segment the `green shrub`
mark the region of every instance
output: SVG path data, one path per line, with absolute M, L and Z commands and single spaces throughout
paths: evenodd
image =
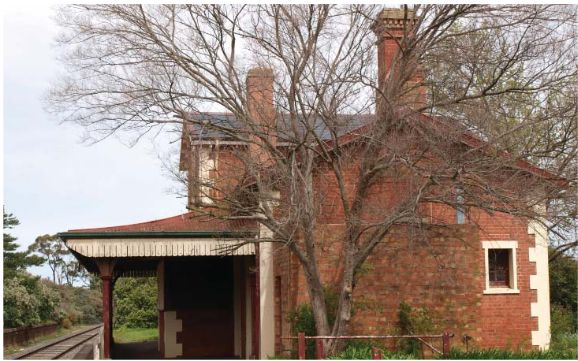
M 60 300 L 60 304 L 56 311 L 56 313 L 52 318 L 56 321 L 60 321 L 65 318 L 70 318 L 76 324 L 94 324 L 102 321 L 102 300 L 100 290 L 94 290 L 86 288 L 74 287 L 67 285 L 58 285 L 48 280 L 42 280 L 42 283 L 53 291 Z
M 565 352 L 576 352 L 578 349 L 578 335 L 575 331 L 575 313 L 558 304 L 551 304 L 551 338 L 550 349 Z
M 419 308 L 414 308 L 403 300 L 398 307 L 398 319 L 396 327 L 397 334 L 402 335 L 408 335 L 429 334 L 433 332 L 435 328 L 433 319 L 428 310 Z M 401 339 L 396 342 L 398 350 L 410 355 L 419 356 L 422 351 L 422 346 L 420 341 L 416 339 Z
M 558 305 L 572 312 L 572 323 L 574 329 L 568 332 L 578 332 L 578 326 L 578 260 L 567 255 L 563 255 L 549 263 L 550 293 L 550 300 L 552 306 Z M 556 328 L 554 317 L 557 315 L 552 314 L 552 321 L 553 327 Z M 555 332 L 554 328 L 551 332 Z
M 293 329 L 296 334 L 303 333 L 308 336 L 316 336 L 317 334 L 312 307 L 308 304 L 302 304 L 294 308 L 288 315 L 288 320 L 291 324 Z M 335 287 L 328 287 L 324 287 L 329 326 L 330 325 L 331 328 L 335 319 L 338 306 L 339 294 Z M 306 358 L 311 359 L 315 359 L 315 342 L 309 339 L 306 343 Z
M 558 304 L 552 304 L 550 309 L 551 315 L 551 333 L 553 338 L 555 335 L 575 332 L 574 324 L 575 320 L 574 313 L 570 310 L 563 306 Z
M 550 348 L 552 350 L 563 352 L 575 353 L 578 352 L 578 333 L 559 333 L 557 334 L 553 334 L 551 339 Z
M 156 328 L 158 323 L 157 304 L 157 282 L 156 278 L 121 278 L 115 283 L 114 294 L 114 318 L 113 323 L 115 328 L 119 328 L 123 326 L 130 328 L 141 328 L 145 329 Z
M 40 318 L 37 310 L 39 306 L 39 301 L 34 295 L 29 293 L 25 286 L 24 286 L 15 278 L 4 280 L 3 299 L 4 306 L 3 308 L 4 328 L 11 328 L 18 327 L 40 323 Z
M 55 320 L 58 314 L 56 310 L 60 303 L 58 295 L 40 281 L 39 277 L 33 276 L 23 271 L 18 271 L 12 278 L 4 279 L 4 288 L 3 299 L 4 307 L 3 311 L 4 323 L 5 328 L 19 327 L 29 325 L 33 325 L 48 321 Z

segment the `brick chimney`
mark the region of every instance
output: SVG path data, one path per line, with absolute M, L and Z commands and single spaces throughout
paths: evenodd
M 399 70 L 399 62 L 402 54 L 398 53 L 400 45 L 404 36 L 404 31 L 407 27 L 407 33 L 410 37 L 412 33 L 412 28 L 416 23 L 417 18 L 414 10 L 408 7 L 407 12 L 403 6 L 399 8 L 384 8 L 377 18 L 373 26 L 373 30 L 377 37 L 378 57 L 378 85 L 381 90 L 385 89 L 387 79 L 394 74 L 390 74 L 392 69 Z M 417 66 L 414 74 L 411 75 L 405 86 L 408 92 L 401 97 L 401 103 L 414 109 L 422 107 L 426 104 L 426 90 L 423 84 L 423 77 L 419 73 L 419 69 Z M 382 106 L 382 102 L 379 92 L 377 92 L 377 101 L 376 105 L 378 110 Z
M 275 146 L 277 142 L 277 130 L 275 109 L 273 103 L 273 86 L 274 78 L 273 71 L 268 68 L 259 68 L 252 68 L 248 73 L 246 82 L 247 88 L 247 98 L 250 115 L 256 124 L 257 131 L 265 137 Z M 257 144 L 251 144 L 250 147 L 251 154 L 258 154 L 261 162 L 268 160 L 267 152 L 262 149 Z

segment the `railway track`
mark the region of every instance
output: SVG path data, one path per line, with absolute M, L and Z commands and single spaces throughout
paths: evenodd
M 81 346 L 94 338 L 99 336 L 101 325 L 96 325 L 73 333 L 55 340 L 51 340 L 17 353 L 7 357 L 6 359 L 38 359 L 42 360 L 63 359 L 70 359 L 75 355 L 71 352 L 76 349 L 80 349 Z

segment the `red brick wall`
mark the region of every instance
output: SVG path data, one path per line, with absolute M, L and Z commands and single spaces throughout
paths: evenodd
M 528 248 L 534 246 L 534 236 L 527 235 L 527 221 L 498 213 L 493 216 L 475 210 L 471 210 L 472 223 L 464 225 L 455 225 L 455 210 L 445 206 L 425 205 L 422 209 L 423 215 L 433 221 L 453 225 L 448 229 L 440 229 L 422 241 L 413 237 L 411 229 L 397 228 L 377 247 L 366 263 L 366 271 L 359 281 L 355 293 L 355 299 L 366 306 L 357 312 L 351 322 L 351 334 L 390 334 L 395 331 L 399 303 L 404 301 L 417 308 L 425 308 L 434 319 L 437 332 L 453 332 L 452 347 L 464 346 L 463 339 L 465 335 L 472 337 L 469 348 L 508 347 L 531 347 L 531 331 L 537 329 L 537 319 L 530 317 L 530 303 L 536 301 L 535 291 L 529 289 L 529 276 L 535 273 L 535 265 L 528 260 Z M 319 194 L 322 210 L 317 234 L 320 270 L 325 283 L 332 284 L 338 282 L 343 260 L 342 251 L 344 229 L 343 222 L 343 210 L 333 177 L 321 175 L 315 178 L 317 189 L 324 191 Z M 517 274 L 519 294 L 491 295 L 483 294 L 485 286 L 484 252 L 481 242 L 491 240 L 517 241 Z M 282 335 L 293 335 L 285 315 L 296 305 L 309 302 L 304 276 L 296 259 L 289 263 L 290 258 L 286 249 L 278 249 L 275 275 L 280 277 L 283 285 L 282 298 L 284 314 L 281 321 Z M 382 205 L 391 204 L 403 194 L 401 184 L 383 182 L 377 189 L 373 198 Z M 346 183 L 353 185 L 357 169 L 351 167 L 346 169 Z M 350 197 L 354 190 L 350 187 Z M 291 347 L 288 342 L 284 347 Z
M 528 347 L 531 343 L 531 331 L 537 329 L 537 319 L 530 317 L 530 303 L 536 301 L 536 291 L 529 289 L 529 277 L 535 273 L 535 264 L 528 261 L 528 248 L 534 246 L 534 236 L 527 235 L 527 221 L 498 213 L 492 216 L 480 211 L 470 210 L 471 224 L 455 225 L 455 210 L 445 206 L 426 204 L 420 207 L 421 217 L 431 222 L 445 223 L 452 226 L 448 234 L 437 234 L 421 241 L 412 236 L 410 229 L 396 228 L 375 250 L 366 263 L 366 271 L 359 281 L 355 294 L 356 300 L 367 306 L 357 312 L 351 323 L 351 334 L 391 334 L 396 326 L 399 302 L 405 301 L 414 307 L 427 309 L 436 322 L 438 332 L 446 331 L 457 334 L 452 341 L 453 346 L 460 346 L 464 335 L 471 335 L 470 347 Z M 330 285 L 338 282 L 343 260 L 342 251 L 344 228 L 344 213 L 336 181 L 328 169 L 319 166 L 319 172 L 314 179 L 320 211 L 316 236 L 319 254 L 319 265 L 324 282 Z M 297 305 L 309 302 L 305 280 L 298 261 L 285 247 L 275 245 L 275 273 L 281 289 L 276 291 L 275 324 L 276 350 L 281 351 L 291 348 L 291 341 L 281 341 L 279 336 L 295 335 L 286 316 Z M 519 294 L 491 295 L 482 294 L 485 286 L 484 253 L 481 242 L 490 240 L 517 241 L 517 275 Z M 372 190 L 370 202 L 378 209 L 387 211 L 403 198 L 405 184 L 386 178 Z M 234 186 L 242 165 L 235 153 L 244 149 L 233 147 L 222 147 L 219 151 L 215 178 Z M 355 191 L 354 184 L 358 170 L 355 161 L 344 168 L 347 196 L 351 199 Z M 366 220 L 375 216 L 368 212 Z
M 223 189 L 227 195 L 232 194 L 232 191 L 238 184 L 245 172 L 245 166 L 243 163 L 243 158 L 247 150 L 246 146 L 216 145 L 202 145 L 203 149 L 210 150 L 210 159 L 215 160 L 215 169 L 209 171 L 209 176 L 211 180 L 215 182 L 215 187 L 209 191 L 209 195 L 215 199 L 222 199 L 223 195 L 216 191 L 216 189 Z M 199 170 L 198 153 L 201 146 L 193 146 L 187 171 L 187 179 L 194 180 L 199 178 Z M 198 184 L 191 182 L 188 188 L 188 203 L 190 207 L 194 207 L 194 202 L 199 196 Z

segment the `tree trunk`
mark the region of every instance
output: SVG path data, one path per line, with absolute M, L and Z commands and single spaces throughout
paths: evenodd
M 339 304 L 332 332 L 332 336 L 344 336 L 349 334 L 349 330 L 352 312 L 353 298 L 353 294 L 355 286 L 355 274 L 356 264 L 354 260 L 355 254 L 352 246 L 349 246 L 343 275 L 342 287 L 340 291 Z M 330 340 L 324 343 L 324 347 L 325 355 L 332 356 L 343 349 L 346 343 L 341 340 Z
M 320 275 L 318 271 L 316 263 L 304 265 L 305 275 L 307 279 L 307 284 L 308 292 L 311 303 L 313 316 L 315 321 L 317 335 L 330 335 L 331 331 L 327 315 L 327 311 L 325 295 Z

